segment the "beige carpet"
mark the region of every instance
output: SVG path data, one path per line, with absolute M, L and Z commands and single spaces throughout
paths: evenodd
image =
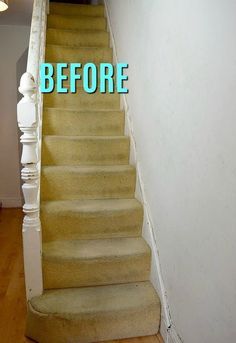
M 143 216 L 142 204 L 134 197 L 136 178 L 135 168 L 129 164 L 129 137 L 124 135 L 124 114 L 120 109 L 120 98 L 118 94 L 87 94 L 81 90 L 78 94 L 61 94 L 53 93 L 44 96 L 43 134 L 41 184 L 41 214 L 43 241 L 43 266 L 44 294 L 31 300 L 29 304 L 27 326 L 27 335 L 40 343 L 71 343 L 94 342 L 132 337 L 153 335 L 158 332 L 160 319 L 160 304 L 159 299 L 150 281 L 151 250 L 141 235 Z M 109 36 L 107 32 L 103 6 L 92 6 L 51 3 L 48 19 L 46 57 L 46 62 L 93 62 L 97 64 L 101 62 L 112 62 L 112 50 L 109 46 Z

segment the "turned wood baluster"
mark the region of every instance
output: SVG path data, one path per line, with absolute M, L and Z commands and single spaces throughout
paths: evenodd
M 21 176 L 24 183 L 22 187 L 25 202 L 23 209 L 25 215 L 23 223 L 24 264 L 25 270 L 26 288 L 27 298 L 29 299 L 33 296 L 38 295 L 42 293 L 42 277 L 41 254 L 41 228 L 39 216 L 39 183 L 38 138 L 37 134 L 38 128 L 38 118 L 36 98 L 37 88 L 33 76 L 27 72 L 22 75 L 20 83 L 19 91 L 23 96 L 17 106 L 17 114 L 18 126 L 23 134 L 20 139 L 23 147 L 21 162 L 23 166 Z

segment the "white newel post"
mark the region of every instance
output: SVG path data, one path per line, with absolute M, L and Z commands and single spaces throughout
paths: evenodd
M 21 162 L 23 166 L 21 174 L 24 183 L 22 187 L 25 202 L 23 209 L 25 216 L 23 222 L 23 239 L 24 261 L 25 280 L 27 299 L 29 299 L 36 295 L 41 295 L 43 290 L 42 275 L 41 250 L 41 228 L 39 214 L 39 178 L 40 168 L 38 152 L 38 107 L 36 101 L 37 88 L 33 76 L 27 72 L 22 75 L 19 90 L 23 97 L 17 105 L 17 114 L 18 126 L 23 134 L 20 139 L 23 147 Z
M 23 96 L 17 106 L 17 115 L 18 125 L 22 133 L 21 140 L 23 148 L 21 162 L 23 166 L 21 176 L 24 183 L 22 187 L 24 198 L 24 202 L 23 210 L 25 214 L 23 222 L 23 244 L 24 264 L 26 295 L 28 300 L 35 296 L 42 294 L 43 290 L 42 265 L 41 254 L 41 234 L 40 211 L 40 180 L 41 158 L 42 115 L 43 107 L 43 97 L 39 90 L 39 73 L 40 63 L 44 62 L 46 39 L 46 30 L 47 14 L 49 11 L 49 0 L 34 0 L 31 27 L 27 65 L 27 72 L 22 75 L 20 83 L 19 91 Z

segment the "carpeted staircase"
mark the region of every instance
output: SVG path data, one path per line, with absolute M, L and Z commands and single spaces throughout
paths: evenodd
M 160 301 L 149 280 L 150 274 L 150 249 L 141 234 L 143 215 L 142 204 L 134 198 L 136 176 L 134 167 L 129 164 L 129 137 L 124 135 L 124 114 L 120 109 L 120 99 L 118 94 L 87 94 L 79 89 L 77 94 L 62 94 L 52 93 L 44 96 L 43 136 L 41 182 L 41 216 L 43 240 L 43 264 L 44 294 L 31 300 L 29 304 L 26 335 L 41 343 L 82 343 L 151 335 L 158 332 L 160 317 Z M 59 62 L 112 62 L 112 50 L 109 46 L 109 41 L 104 14 L 104 6 L 93 6 L 52 3 L 48 17 L 46 61 L 54 63 Z

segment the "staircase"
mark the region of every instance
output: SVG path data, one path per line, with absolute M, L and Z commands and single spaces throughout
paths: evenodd
M 151 335 L 158 333 L 160 317 L 160 301 L 149 280 L 151 259 L 150 249 L 141 234 L 143 215 L 142 204 L 134 198 L 136 177 L 135 168 L 129 164 L 129 137 L 124 135 L 124 114 L 120 109 L 120 99 L 118 94 L 86 94 L 79 88 L 77 94 L 62 94 L 52 93 L 44 96 L 41 182 L 41 213 L 42 233 L 43 294 L 32 298 L 29 302 L 26 335 L 39 343 L 84 343 Z M 47 25 L 46 62 L 54 63 L 61 62 L 112 62 L 112 50 L 109 46 L 109 40 L 103 6 L 76 5 L 51 2 Z

